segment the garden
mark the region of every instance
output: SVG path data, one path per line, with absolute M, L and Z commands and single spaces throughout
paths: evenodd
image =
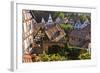
M 37 55 L 33 55 L 32 57 L 32 61 L 35 62 L 41 61 L 45 62 L 52 61 L 60 61 L 73 60 L 86 60 L 91 59 L 91 54 L 88 54 L 90 53 L 86 50 L 74 48 L 68 48 L 68 46 L 66 46 L 63 48 L 56 49 L 57 52 L 56 53 L 52 51 L 53 52 L 48 51 L 48 52 L 43 51 L 43 54 L 40 54 L 36 56 Z

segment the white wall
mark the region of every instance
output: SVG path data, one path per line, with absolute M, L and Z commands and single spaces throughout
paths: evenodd
M 63 69 L 49 70 L 50 69 L 43 71 L 37 70 L 37 72 L 36 73 L 48 73 L 48 72 L 50 73 L 54 72 L 52 73 L 99 73 L 100 69 L 99 71 L 100 67 L 100 62 L 99 64 L 100 60 L 100 52 L 99 54 L 100 50 L 100 46 L 99 48 L 100 40 L 100 32 L 99 34 L 100 28 L 100 19 L 99 21 L 100 17 L 100 7 L 99 2 L 100 4 L 99 0 L 31 0 L 36 2 L 33 3 L 39 3 L 52 4 L 50 3 L 55 4 L 63 4 L 61 5 L 65 4 L 71 6 L 71 5 L 84 6 L 88 7 L 89 6 L 93 6 L 97 7 L 97 14 L 98 12 L 97 17 L 98 23 L 96 31 L 96 35 L 94 35 L 95 37 L 96 43 L 95 45 L 98 49 L 97 55 L 98 57 L 98 66 L 96 67 L 86 67 L 70 68 L 63 68 L 65 69 L 61 68 Z M 0 26 L 1 24 L 0 29 L 0 35 L 1 33 L 0 38 L 0 73 L 10 73 L 9 69 L 10 65 L 10 55 L 11 57 L 10 52 L 10 44 L 11 46 L 10 41 L 11 43 L 10 39 L 11 41 L 10 34 L 11 33 L 10 30 L 11 29 L 10 22 L 10 14 L 11 16 L 10 11 L 10 0 L 0 0 Z M 34 73 L 36 72 L 32 71 L 34 72 Z

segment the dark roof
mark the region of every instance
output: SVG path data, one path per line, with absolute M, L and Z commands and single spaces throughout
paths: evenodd
M 90 34 L 91 28 L 90 30 L 91 25 L 90 24 L 88 25 L 84 28 L 79 30 L 77 29 L 72 30 L 70 34 L 69 33 L 70 38 L 71 36 L 81 38 L 83 39 L 86 38 L 86 35 Z

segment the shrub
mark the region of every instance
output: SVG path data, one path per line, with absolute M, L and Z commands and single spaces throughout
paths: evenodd
M 50 61 L 49 55 L 44 52 L 42 53 L 44 54 L 39 54 L 39 56 L 42 62 L 43 61 Z
M 79 57 L 81 59 L 91 59 L 91 55 L 87 52 L 80 54 Z
M 52 56 L 51 54 L 50 61 L 55 61 L 59 60 L 59 57 L 56 56 L 56 54 L 53 54 Z
M 61 56 L 61 55 L 57 53 L 58 54 L 49 54 L 49 55 L 45 53 L 46 54 L 39 54 L 39 56 L 41 60 L 39 61 L 45 61 L 43 62 L 48 61 L 62 61 L 68 59 L 64 56 Z
M 50 58 L 50 61 L 61 61 L 67 59 L 65 57 L 60 55 L 58 53 L 56 54 L 52 54 Z

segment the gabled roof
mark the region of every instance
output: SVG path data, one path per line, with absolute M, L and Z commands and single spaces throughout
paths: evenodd
M 51 26 L 53 27 L 45 31 L 48 37 L 51 41 L 56 41 L 57 42 L 58 41 L 66 35 L 64 31 L 58 26 L 60 25 L 54 25 L 56 26 Z
M 57 17 L 55 21 L 55 23 L 59 24 L 62 23 L 62 19 L 61 21 L 60 17 Z
M 84 28 L 79 30 L 76 29 L 72 30 L 70 34 L 69 33 L 70 38 L 71 36 L 84 39 L 87 37 L 85 36 L 89 34 L 91 29 L 90 30 L 91 25 L 90 24 L 88 25 Z
M 49 14 L 48 22 L 45 24 L 49 25 L 53 24 L 53 20 L 52 19 L 51 14 Z
M 47 29 L 45 29 L 46 26 L 44 24 L 40 23 L 41 24 L 36 24 L 34 28 L 33 35 L 33 36 L 37 36 L 36 35 L 40 29 L 40 28 L 44 29 L 44 31 L 51 42 L 52 41 L 56 42 L 63 38 L 66 34 L 65 34 L 64 30 L 63 30 L 58 26 L 60 25 L 54 25 Z
M 48 37 L 50 41 L 56 41 L 56 42 L 58 41 L 65 36 L 65 32 L 59 27 L 59 25 L 56 25 L 53 22 L 51 15 L 49 14 L 48 22 L 46 24 L 45 21 L 43 17 L 41 23 L 37 23 L 35 19 L 30 17 L 30 13 L 29 12 L 26 14 L 27 16 L 25 16 L 32 20 L 31 26 L 32 25 L 32 33 L 25 38 L 29 37 L 30 35 L 33 35 L 33 37 L 35 37 L 40 29 L 42 28 L 42 29 L 44 29 L 44 31 Z M 29 17 L 28 16 L 29 16 Z M 25 20 L 25 19 L 24 19 Z
M 45 18 L 42 18 L 41 23 L 45 24 L 46 23 L 44 19 Z

